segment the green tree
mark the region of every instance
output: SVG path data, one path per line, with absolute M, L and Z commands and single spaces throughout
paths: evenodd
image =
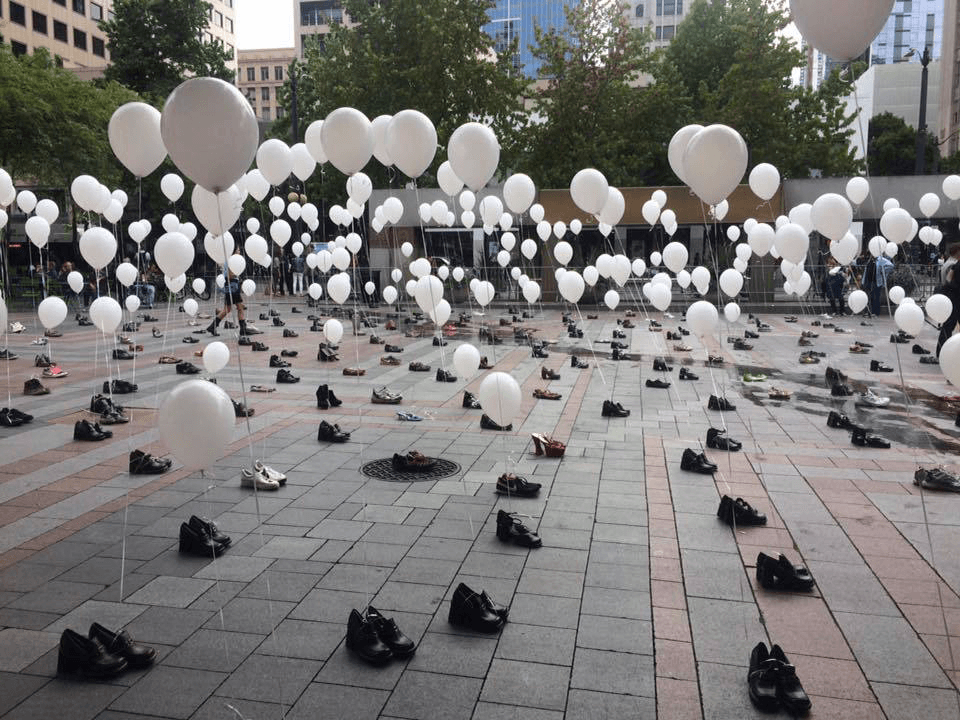
M 203 0 L 116 0 L 113 4 L 114 19 L 99 23 L 108 40 L 111 61 L 105 72 L 106 79 L 115 81 L 135 91 L 157 106 L 161 105 L 169 93 L 188 76 L 210 76 L 233 82 L 233 72 L 225 65 L 232 58 L 218 42 L 204 42 L 203 37 L 209 21 L 212 6 Z
M 67 188 L 74 177 L 80 174 L 91 174 L 114 187 L 124 175 L 110 148 L 107 133 L 109 119 L 116 108 L 138 97 L 113 81 L 97 84 L 81 81 L 72 73 L 59 67 L 45 49 L 38 49 L 31 55 L 15 57 L 8 46 L 0 44 L 0 165 L 17 178 L 29 178 L 41 185 Z
M 752 163 L 767 162 L 774 163 L 785 177 L 806 177 L 813 168 L 827 175 L 849 174 L 860 168 L 848 146 L 853 116 L 845 112 L 843 100 L 850 88 L 836 74 L 815 91 L 794 85 L 791 73 L 803 65 L 803 55 L 792 40 L 782 34 L 790 19 L 781 3 L 772 4 L 762 0 L 730 0 L 721 3 L 695 0 L 686 19 L 680 24 L 657 73 L 659 82 L 668 77 L 683 84 L 683 95 L 690 97 L 689 115 L 677 118 L 676 128 L 687 122 L 724 123 L 739 131 L 750 149 Z
M 878 176 L 901 175 L 911 175 L 915 172 L 917 131 L 900 118 L 888 112 L 870 118 L 868 134 L 868 164 L 871 175 Z M 935 137 L 929 134 L 926 138 L 926 168 L 934 168 L 939 154 Z
M 420 0 L 416 2 L 371 3 L 366 0 L 346 0 L 344 8 L 356 25 L 350 28 L 336 23 L 321 44 L 308 43 L 305 62 L 299 69 L 298 98 L 301 137 L 307 125 L 341 106 L 355 107 L 371 118 L 409 108 L 424 112 L 436 126 L 439 144 L 444 147 L 452 131 L 465 122 L 479 119 L 491 125 L 502 147 L 501 168 L 510 167 L 525 121 L 522 104 L 526 81 L 511 65 L 512 49 L 497 56 L 493 51 L 492 38 L 483 31 L 492 0 Z M 289 78 L 280 97 L 286 116 L 274 124 L 273 133 L 289 137 L 290 91 Z M 372 163 L 367 170 L 377 184 L 386 184 L 387 175 Z M 340 195 L 343 191 L 342 177 L 337 173 L 327 173 Z M 422 182 L 428 182 L 446 153 L 438 152 L 437 160 Z
M 530 128 L 531 142 L 524 167 L 542 187 L 565 187 L 576 172 L 583 167 L 596 166 L 616 185 L 638 185 L 655 179 L 666 168 L 665 143 L 675 129 L 673 121 L 684 101 L 680 83 L 665 81 L 640 86 L 655 68 L 655 56 L 649 48 L 650 34 L 628 26 L 624 3 L 608 0 L 585 0 L 566 10 L 566 26 L 546 31 L 536 28 L 534 56 L 541 60 L 542 88 L 534 95 L 534 110 L 544 120 Z

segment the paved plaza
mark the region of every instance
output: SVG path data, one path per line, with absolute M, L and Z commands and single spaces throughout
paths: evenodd
M 163 353 L 196 362 L 186 315 L 164 307 L 131 338 L 146 347 L 135 361 L 110 361 L 100 333 L 68 319 L 48 350 L 70 377 L 43 380 L 51 395 L 24 398 L 22 384 L 34 374 L 35 314 L 10 312 L 29 329 L 8 342 L 21 359 L 2 364 L 0 378 L 12 406 L 36 415 L 31 425 L 0 429 L 0 717 L 11 720 L 129 720 L 149 718 L 342 720 L 384 718 L 500 719 L 633 718 L 736 720 L 761 716 L 749 702 L 746 680 L 750 651 L 758 641 L 781 644 L 813 702 L 812 717 L 855 720 L 960 719 L 960 496 L 921 490 L 912 483 L 917 466 L 960 468 L 956 394 L 935 366 L 920 364 L 908 345 L 891 345 L 892 320 L 837 319 L 851 334 L 823 329 L 813 348 L 828 354 L 819 365 L 799 365 L 797 339 L 815 316 L 788 325 L 780 315 L 762 316 L 772 327 L 749 352 L 732 350 L 725 337 L 745 328 L 721 323 L 720 335 L 682 355 L 639 314 L 626 337 L 636 361 L 611 362 L 608 342 L 624 312 L 598 311 L 599 319 L 583 320 L 584 340 L 569 339 L 558 309 L 546 309 L 520 324 L 554 343 L 543 361 L 509 334 L 503 345 L 479 345 L 495 369 L 510 373 L 523 387 L 523 405 L 510 433 L 480 430 L 480 411 L 461 408 L 464 389 L 476 392 L 485 372 L 449 384 L 406 368 L 413 359 L 452 370 L 453 337 L 443 352 L 426 338 L 367 328 L 404 348 L 399 368 L 379 365 L 383 347 L 346 334 L 337 364 L 315 360 L 321 337 L 287 300 L 274 305 L 298 339 L 255 319 L 270 353 L 236 347 L 234 330 L 223 332 L 234 358 L 217 380 L 230 395 L 256 409 L 249 421 L 239 419 L 228 455 L 203 474 L 179 466 L 160 476 L 128 475 L 127 456 L 134 448 L 164 454 L 156 435 L 156 407 L 183 377 L 156 361 Z M 92 621 L 128 632 L 158 649 L 157 664 L 105 683 L 57 676 L 57 645 L 64 628 L 85 634 Z M 372 603 L 420 644 L 413 658 L 376 669 L 357 659 L 343 646 L 348 613 Z M 73 442 L 72 428 L 104 380 L 117 374 L 140 385 L 137 394 L 116 397 L 133 415 L 107 442 Z M 448 600 L 460 581 L 510 607 L 509 621 L 498 636 L 470 634 L 447 624 Z M 413 449 L 459 463 L 461 472 L 443 480 L 409 483 L 369 479 L 359 472 L 362 464 Z M 817 583 L 810 594 L 774 593 L 758 587 L 754 567 L 759 551 L 807 565 Z M 216 561 L 179 554 L 178 529 L 193 514 L 209 516 L 234 540 Z M 860 410 L 850 398 L 831 398 L 823 379 L 827 364 L 893 398 L 886 410 Z M 701 448 L 708 429 L 725 423 L 743 452 L 705 451 L 720 468 L 714 477 L 681 471 L 681 451 Z M 494 531 L 498 509 L 521 513 L 544 541 L 531 551 L 499 542 Z M 722 494 L 744 498 L 769 516 L 767 527 L 727 527 L 715 515 Z M 856 448 L 847 432 L 826 426 L 828 411 L 839 409 L 893 442 L 890 450 Z M 272 494 L 240 488 L 240 470 L 258 458 L 288 475 L 288 484 Z M 496 478 L 511 471 L 544 485 L 537 499 L 510 499 L 494 494 Z M 371 389 L 385 385 L 405 396 L 401 408 L 425 417 L 420 423 L 400 422 L 393 406 L 370 404 Z M 291 368 L 301 383 L 278 386 L 267 359 L 283 347 L 300 351 Z M 668 390 L 643 387 L 659 354 L 676 361 Z M 532 431 L 568 443 L 562 460 L 533 456 Z M 323 418 L 353 432 L 351 442 L 333 446 L 316 440 Z M 319 411 L 313 394 L 321 382 L 334 387 L 344 406 Z M 601 417 L 601 402 L 612 396 L 633 412 L 625 420 Z M 737 408 L 722 414 L 706 409 L 710 394 L 725 395 Z M 533 389 L 547 387 L 563 394 L 561 401 L 535 400 Z M 848 354 L 853 339 L 875 343 L 868 356 Z M 868 373 L 871 358 L 903 370 L 887 374 Z M 768 373 L 764 383 L 742 383 L 744 369 Z M 772 385 L 794 392 L 790 401 L 768 400 Z M 707 352 L 724 355 L 725 368 L 705 368 Z M 685 364 L 701 379 L 679 383 L 676 369 Z M 929 325 L 917 341 L 932 350 L 937 334 Z M 592 365 L 584 371 L 569 367 L 573 351 Z M 560 380 L 541 381 L 541 365 L 559 371 Z M 365 377 L 342 377 L 347 365 L 366 368 Z M 502 307 L 482 319 L 498 330 Z M 276 386 L 270 394 L 249 393 L 252 384 Z M 666 332 L 681 322 L 658 315 Z M 253 318 L 268 306 L 253 302 Z

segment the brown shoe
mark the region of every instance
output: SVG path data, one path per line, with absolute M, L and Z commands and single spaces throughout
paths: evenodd
M 355 368 L 347 367 L 343 369 L 342 374 L 345 376 L 365 376 L 365 369 L 359 368 Z

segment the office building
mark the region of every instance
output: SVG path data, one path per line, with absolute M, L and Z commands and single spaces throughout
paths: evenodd
M 61 60 L 64 67 L 75 71 L 82 77 L 95 78 L 109 62 L 109 49 L 104 35 L 97 23 L 112 17 L 111 0 L 0 0 L 0 32 L 15 54 L 31 53 L 37 48 L 45 48 Z M 236 69 L 234 29 L 235 12 L 233 8 L 234 0 L 210 0 L 210 22 L 204 36 L 208 42 L 220 42 L 234 59 L 228 66 Z
M 686 16 L 694 0 L 630 0 L 625 10 L 632 26 L 641 29 L 649 28 L 653 37 L 652 48 L 666 47 L 675 35 L 678 25 Z
M 530 46 L 535 44 L 535 33 L 537 26 L 545 31 L 564 27 L 566 21 L 565 6 L 577 4 L 575 0 L 497 0 L 496 6 L 489 13 L 490 21 L 484 28 L 493 39 L 493 50 L 499 54 L 507 50 L 516 37 L 517 49 L 512 59 L 513 67 L 531 78 L 535 78 L 539 76 L 540 63 L 532 54 Z
M 295 48 L 282 48 L 280 49 L 240 50 L 237 55 L 238 67 L 237 86 L 250 102 L 256 116 L 261 122 L 270 122 L 282 116 L 283 110 L 277 96 L 278 91 L 283 85 L 289 65 L 295 58 Z
M 896 0 L 893 11 L 886 24 L 872 44 L 871 65 L 900 63 L 911 48 L 916 48 L 916 56 L 920 55 L 925 47 L 929 47 L 932 59 L 937 59 L 941 57 L 944 22 L 944 0 Z
M 944 0 L 944 8 L 940 84 L 941 99 L 939 117 L 939 131 L 938 138 L 941 156 L 953 155 L 960 147 L 958 140 L 960 133 L 960 64 L 958 36 L 960 32 L 960 7 L 957 0 Z
M 293 0 L 294 6 L 294 33 L 296 57 L 303 59 L 306 45 L 312 42 L 318 43 L 322 48 L 325 36 L 330 30 L 332 25 L 336 23 L 348 26 L 353 24 L 349 16 L 343 9 L 340 0 Z

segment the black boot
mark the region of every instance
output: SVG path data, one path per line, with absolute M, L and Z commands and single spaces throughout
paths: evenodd
M 332 389 L 327 388 L 327 396 L 331 407 L 338 407 L 343 404 L 342 400 L 336 397 L 336 396 Z M 325 388 L 328 386 L 324 386 Z
M 245 319 L 239 319 L 240 335 L 245 337 L 247 334 L 247 325 Z
M 215 336 L 219 335 L 217 328 L 220 324 L 222 319 L 219 317 L 215 317 L 214 321 L 206 328 L 206 331 Z
M 325 410 L 329 409 L 329 400 L 328 385 L 320 385 L 316 391 L 317 405 L 319 409 Z

